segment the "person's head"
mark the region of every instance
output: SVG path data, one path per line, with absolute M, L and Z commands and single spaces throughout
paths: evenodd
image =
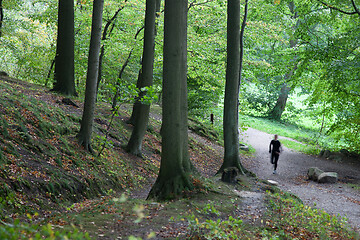
M 276 133 L 274 136 L 275 141 L 276 140 L 278 139 L 278 135 Z

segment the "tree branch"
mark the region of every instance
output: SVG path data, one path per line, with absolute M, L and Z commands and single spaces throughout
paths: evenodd
M 103 31 L 102 40 L 106 40 L 107 38 L 107 33 L 108 29 L 113 22 L 114 22 L 117 17 L 117 16 L 121 10 L 122 10 L 126 7 L 125 6 L 121 6 L 115 13 L 111 19 L 107 21 L 106 25 L 105 26 Z M 123 2 L 125 3 L 128 1 L 126 0 Z M 110 32 L 111 32 L 113 28 L 112 27 Z
M 192 7 L 197 6 L 204 5 L 210 2 L 213 2 L 215 0 L 208 0 L 204 2 L 198 3 L 196 3 L 196 0 L 195 0 L 189 4 L 188 10 Z
M 350 15 L 359 14 L 359 12 L 358 11 L 350 12 L 345 11 L 330 5 L 320 0 L 317 1 L 319 2 L 325 6 L 329 8 L 340 12 L 345 14 Z M 354 7 L 356 7 L 353 0 L 352 0 Z
M 351 0 L 353 6 L 358 15 L 360 15 L 360 12 L 355 3 L 354 0 Z

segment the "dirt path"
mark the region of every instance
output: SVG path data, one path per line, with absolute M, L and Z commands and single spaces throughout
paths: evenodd
M 347 179 L 355 179 L 359 184 L 360 174 L 360 164 L 339 163 L 322 158 L 302 154 L 283 147 L 284 150 L 279 159 L 277 174 L 273 174 L 273 166 L 270 162 L 269 149 L 269 144 L 273 136 L 254 129 L 248 129 L 246 132 L 241 134 L 240 139 L 249 144 L 256 150 L 256 155 L 251 165 L 246 166 L 260 178 L 274 180 L 278 182 L 281 189 L 291 192 L 300 197 L 305 204 L 324 210 L 330 214 L 339 215 L 347 218 L 349 223 L 358 231 L 360 230 L 360 190 L 353 189 L 350 185 L 343 183 Z M 311 167 L 318 167 L 325 171 L 333 171 L 338 173 L 340 182 L 334 184 L 319 184 L 311 181 L 307 181 L 307 170 Z M 279 139 L 281 142 L 281 135 Z

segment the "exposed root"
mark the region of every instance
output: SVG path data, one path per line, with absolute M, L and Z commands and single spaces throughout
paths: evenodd
M 147 198 L 148 199 L 152 199 L 160 201 L 172 199 L 176 198 L 183 195 L 186 191 L 190 191 L 194 189 L 194 187 L 190 180 L 190 177 L 186 175 L 178 175 L 174 177 L 169 179 L 162 178 L 159 176 L 157 180 L 153 186 Z

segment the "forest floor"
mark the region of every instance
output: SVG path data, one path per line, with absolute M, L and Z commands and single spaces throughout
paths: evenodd
M 63 104 L 63 96 L 50 92 L 45 88 L 15 79 L 7 78 L 0 82 L 0 195 L 1 220 L 9 222 L 13 219 L 28 217 L 35 223 L 45 224 L 51 223 L 56 230 L 72 231 L 74 225 L 82 232 L 88 232 L 93 239 L 127 239 L 131 236 L 156 239 L 199 239 L 210 230 L 202 228 L 207 221 L 226 221 L 233 217 L 244 222 L 241 228 L 234 222 L 227 224 L 216 223 L 215 235 L 221 226 L 226 232 L 233 223 L 242 239 L 261 239 L 281 234 L 299 239 L 316 238 L 317 234 L 303 226 L 288 226 L 282 220 L 282 212 L 269 208 L 269 203 L 277 200 L 270 193 L 279 193 L 278 189 L 265 180 L 276 180 L 279 184 L 279 188 L 297 195 L 306 205 L 323 209 L 330 214 L 348 218 L 350 225 L 359 231 L 360 207 L 359 164 L 348 162 L 336 162 L 291 151 L 286 148 L 279 161 L 278 175 L 273 175 L 269 160 L 268 145 L 271 139 L 271 135 L 249 128 L 243 135 L 243 140 L 256 150 L 254 155 L 242 152 L 240 157 L 244 167 L 258 176 L 240 176 L 237 185 L 227 185 L 220 181 L 220 176 L 215 176 L 223 161 L 223 147 L 214 141 L 196 133 L 207 131 L 207 136 L 211 137 L 211 130 L 190 121 L 189 136 L 189 148 L 190 158 L 202 177 L 194 177 L 194 184 L 200 184 L 206 191 L 190 193 L 185 198 L 164 202 L 146 200 L 147 195 L 156 178 L 160 164 L 161 141 L 159 132 L 161 124 L 161 108 L 157 106 L 152 107 L 150 125 L 144 140 L 143 150 L 144 158 L 133 157 L 122 148 L 129 138 L 132 127 L 126 123 L 131 107 L 130 105 L 123 105 L 111 126 L 111 108 L 103 102 L 97 109 L 94 124 L 94 140 L 95 150 L 100 151 L 105 138 L 107 144 L 100 158 L 84 152 L 77 144 L 75 137 L 78 130 L 82 107 L 81 99 L 73 99 L 79 107 Z M 340 181 L 335 184 L 320 184 L 307 181 L 306 176 L 307 168 L 317 166 L 322 170 L 338 172 Z M 273 219 L 277 213 L 280 224 Z M 340 228 L 335 231 L 344 231 Z

